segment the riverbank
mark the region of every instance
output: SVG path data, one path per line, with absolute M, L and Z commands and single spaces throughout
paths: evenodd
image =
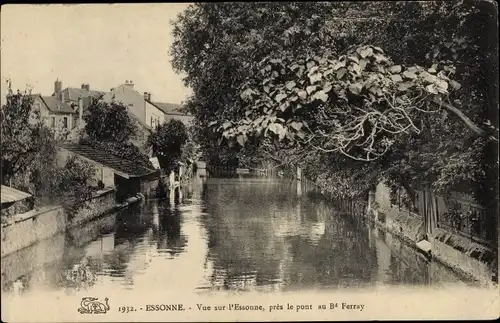
M 425 234 L 423 217 L 415 214 L 399 211 L 395 208 L 381 210 L 377 209 L 369 208 L 366 212 L 362 213 L 365 219 L 372 222 L 383 230 L 392 234 L 400 239 L 408 245 L 418 251 L 449 268 L 462 277 L 479 282 L 482 285 L 491 287 L 497 284 L 494 280 L 496 262 L 494 250 L 464 238 L 452 232 L 438 228 L 434 228 L 432 233 Z M 428 241 L 430 249 L 423 251 L 417 244 L 423 241 Z
M 424 217 L 419 214 L 398 208 L 390 203 L 386 188 L 379 184 L 375 193 L 366 201 L 343 201 L 337 200 L 325 193 L 320 193 L 323 197 L 335 204 L 337 208 L 354 216 L 359 216 L 373 223 L 380 229 L 393 235 L 410 247 L 425 256 L 445 266 L 461 277 L 477 282 L 485 286 L 498 287 L 497 272 L 497 253 L 492 248 L 464 237 L 450 229 L 433 226 L 431 230 L 426 232 Z
M 140 202 L 144 197 L 139 195 L 128 198 L 122 203 L 115 203 L 115 188 L 109 188 L 96 192 L 92 198 L 87 201 L 86 205 L 78 210 L 71 216 L 66 213 L 62 206 L 58 205 L 47 206 L 32 210 L 25 213 L 13 215 L 2 224 L 1 231 L 2 246 L 1 251 L 1 257 L 2 257 L 25 248 L 46 239 L 87 222 L 98 218 L 111 212 L 114 212 Z

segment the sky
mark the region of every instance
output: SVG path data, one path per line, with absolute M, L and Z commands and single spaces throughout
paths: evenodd
M 62 5 L 5 5 L 1 7 L 1 88 L 3 101 L 7 90 L 6 80 L 10 79 L 13 89 L 25 90 L 27 86 L 32 87 L 32 92 L 50 96 L 54 89 L 54 82 L 57 78 L 62 81 L 64 87 L 80 87 L 82 83 L 88 83 L 91 89 L 105 91 L 131 80 L 140 93 L 151 92 L 152 100 L 173 103 L 182 103 L 191 92 L 183 85 L 182 76 L 175 73 L 171 65 L 169 52 L 172 41 L 170 21 L 187 7 L 188 3 L 165 3 L 163 4 L 112 4 Z

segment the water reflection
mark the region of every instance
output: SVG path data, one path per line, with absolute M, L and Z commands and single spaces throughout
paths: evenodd
M 173 192 L 168 199 L 154 200 L 104 217 L 20 251 L 2 258 L 2 288 L 4 292 L 21 294 L 27 291 L 35 292 L 46 289 L 55 289 L 67 292 L 84 289 L 90 291 L 96 287 L 133 289 L 141 292 L 153 289 L 206 291 L 221 290 L 283 291 L 348 287 L 352 288 L 376 285 L 440 285 L 446 283 L 460 283 L 459 279 L 447 269 L 425 258 L 390 235 L 353 216 L 339 212 L 327 202 L 310 197 L 306 187 L 294 181 L 259 178 L 204 179 Z
M 183 222 L 183 216 L 179 209 L 176 205 L 172 206 L 169 203 L 159 204 L 158 211 L 158 229 L 156 237 L 157 243 L 157 251 L 167 253 L 173 257 L 183 252 L 184 252 L 188 240 L 185 234 L 181 234 L 181 226 Z

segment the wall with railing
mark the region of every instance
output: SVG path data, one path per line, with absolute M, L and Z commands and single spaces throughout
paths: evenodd
M 440 196 L 434 196 L 437 216 L 437 227 L 448 230 L 467 238 L 473 241 L 490 247 L 494 247 L 497 240 L 497 215 L 495 210 L 490 210 L 474 202 L 470 197 L 453 194 L 455 195 L 447 199 Z

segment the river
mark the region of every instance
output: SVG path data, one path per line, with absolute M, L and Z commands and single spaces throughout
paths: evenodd
M 6 294 L 41 293 L 48 290 L 69 292 L 76 289 L 110 288 L 114 290 L 132 290 L 144 293 L 153 288 L 168 291 L 184 290 L 202 293 L 218 291 L 300 291 L 327 289 L 368 287 L 377 285 L 440 286 L 447 284 L 472 285 L 441 265 L 424 257 L 395 238 L 358 217 L 340 212 L 326 201 L 311 196 L 301 184 L 291 180 L 256 178 L 228 178 L 194 182 L 165 200 L 151 200 L 139 206 L 100 218 L 85 225 L 2 258 L 2 290 Z

